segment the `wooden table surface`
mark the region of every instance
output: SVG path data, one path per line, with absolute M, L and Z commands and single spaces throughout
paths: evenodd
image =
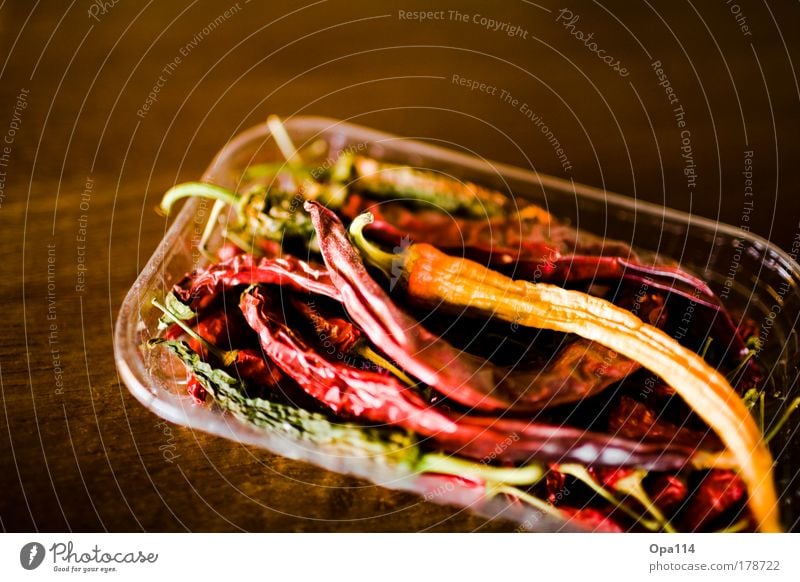
M 800 6 L 795 2 L 570 2 L 570 15 L 553 2 L 465 2 L 435 5 L 425 2 L 292 2 L 91 3 L 7 1 L 0 3 L 0 97 L 0 395 L 0 530 L 215 530 L 322 531 L 508 530 L 509 524 L 489 523 L 463 512 L 161 422 L 133 399 L 117 375 L 112 352 L 113 325 L 123 297 L 163 235 L 168 222 L 152 211 L 162 193 L 175 182 L 199 177 L 215 151 L 240 129 L 260 122 L 270 113 L 324 115 L 436 142 L 746 227 L 789 249 L 798 233 L 800 178 L 798 135 L 798 81 Z M 752 197 L 745 191 L 747 162 L 752 162 Z M 439 11 L 423 22 L 413 13 L 424 8 Z

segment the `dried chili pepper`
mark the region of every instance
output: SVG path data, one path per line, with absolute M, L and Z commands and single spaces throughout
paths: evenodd
M 586 294 L 549 285 L 512 280 L 469 260 L 451 257 L 427 244 L 413 244 L 398 256 L 383 252 L 358 235 L 365 222 L 356 220 L 350 230 L 372 263 L 396 278 L 410 300 L 420 305 L 441 306 L 456 312 L 495 316 L 521 325 L 570 333 L 596 341 L 638 362 L 663 378 L 719 436 L 737 462 L 743 480 L 748 487 L 750 508 L 763 531 L 780 531 L 775 486 L 772 476 L 772 457 L 745 405 L 722 375 L 703 361 L 698 355 L 683 347 L 662 331 L 646 324 L 633 314 L 606 301 Z M 315 203 L 306 202 L 322 244 L 322 252 L 332 275 L 337 268 L 354 274 L 352 248 L 349 244 L 340 221 L 333 213 Z M 344 285 L 333 276 L 333 282 L 343 290 Z M 350 263 L 345 266 L 336 265 L 337 259 Z
M 197 403 L 202 404 L 206 402 L 207 393 L 202 385 L 193 374 L 190 374 L 187 383 L 187 392 Z
M 395 306 L 388 296 L 366 271 L 357 252 L 349 242 L 341 224 L 332 212 L 312 210 L 323 256 L 328 266 L 331 279 L 338 288 L 348 313 L 377 346 L 409 374 L 421 380 L 454 401 L 477 410 L 492 411 L 512 409 L 516 411 L 534 411 L 550 405 L 574 401 L 600 392 L 640 367 L 634 360 L 622 357 L 592 340 L 575 342 L 558 353 L 541 368 L 510 367 L 496 366 L 484 359 L 456 349 L 452 345 L 420 326 L 418 322 Z
M 628 396 L 622 396 L 609 414 L 608 429 L 611 433 L 627 438 L 645 439 L 672 443 L 687 446 L 697 446 L 707 450 L 718 450 L 723 447 L 717 435 L 710 431 L 702 432 L 691 429 L 685 426 L 679 426 L 660 418 L 655 411 L 643 403 Z
M 296 296 L 290 296 L 289 302 L 306 320 L 310 322 L 318 336 L 319 340 L 330 344 L 330 348 L 338 353 L 348 353 L 354 350 L 358 342 L 362 339 L 363 335 L 361 331 L 349 322 L 343 319 L 327 313 L 323 314 L 315 305 Z
M 682 512 L 683 526 L 690 531 L 697 531 L 706 527 L 746 497 L 746 489 L 742 480 L 734 471 L 726 470 L 711 470 L 704 477 Z
M 688 493 L 688 488 L 684 479 L 677 475 L 661 474 L 654 477 L 648 485 L 651 497 L 654 503 L 666 513 L 672 513 L 686 500 Z
M 264 290 L 252 289 L 242 295 L 241 307 L 247 321 L 258 334 L 265 354 L 310 395 L 336 413 L 377 423 L 387 423 L 409 429 L 432 439 L 445 450 L 474 459 L 494 459 L 500 462 L 523 463 L 531 459 L 568 460 L 617 465 L 632 465 L 664 469 L 676 468 L 689 463 L 694 452 L 689 448 L 652 446 L 644 443 L 611 437 L 573 428 L 533 423 L 519 420 L 466 416 L 457 417 L 430 406 L 413 391 L 390 376 L 330 361 L 301 338 L 286 322 L 284 311 Z
M 374 194 L 391 196 L 393 198 L 405 198 L 430 204 L 445 212 L 459 212 L 474 216 L 490 216 L 502 214 L 513 206 L 513 201 L 503 193 L 480 186 L 471 182 L 461 182 L 440 173 L 377 161 L 368 157 L 355 156 L 352 161 L 355 174 L 354 188 L 366 190 Z
M 367 231 L 383 242 L 393 246 L 403 245 L 405 240 L 430 244 L 445 251 L 460 254 L 517 278 L 557 284 L 622 279 L 648 283 L 649 287 L 678 294 L 694 301 L 698 306 L 716 312 L 721 310 L 717 301 L 701 299 L 697 292 L 713 299 L 714 294 L 703 280 L 675 266 L 645 262 L 625 243 L 578 232 L 566 225 L 559 224 L 547 213 L 535 206 L 529 206 L 515 213 L 483 220 L 458 218 L 435 210 L 410 210 L 398 203 L 378 204 L 353 192 L 341 210 L 342 215 L 352 220 L 367 210 L 375 216 Z
M 535 206 L 526 207 L 516 213 L 481 220 L 454 217 L 432 209 L 411 210 L 399 202 L 378 203 L 352 192 L 339 213 L 352 220 L 365 211 L 373 213 L 374 221 L 365 227 L 370 234 L 392 247 L 402 248 L 412 242 L 431 244 L 446 252 L 471 259 L 515 278 L 560 285 L 606 281 L 623 281 L 632 282 L 679 297 L 690 306 L 697 324 L 711 330 L 723 345 L 728 345 L 728 358 L 733 360 L 744 356 L 746 348 L 729 313 L 704 281 L 674 265 L 666 264 L 650 255 L 638 255 L 625 243 L 578 232 L 569 226 L 558 223 L 552 216 Z
M 308 291 L 335 299 L 339 298 L 338 290 L 332 283 L 326 268 L 308 263 L 288 255 L 280 258 L 272 258 L 266 257 L 259 259 L 250 254 L 240 254 L 222 262 L 213 265 L 204 271 L 189 277 L 172 290 L 186 305 L 194 306 L 205 298 L 217 294 L 220 290 L 242 285 L 261 283 L 271 283 L 283 285 L 291 289 Z

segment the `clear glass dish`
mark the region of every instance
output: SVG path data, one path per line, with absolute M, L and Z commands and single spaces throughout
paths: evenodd
M 704 277 L 718 294 L 725 291 L 725 303 L 733 312 L 752 318 L 769 329 L 760 360 L 769 373 L 770 393 L 766 418 L 774 418 L 792 391 L 796 392 L 800 349 L 796 328 L 800 314 L 800 266 L 785 252 L 758 236 L 737 228 L 571 182 L 327 118 L 297 117 L 285 121 L 286 129 L 298 147 L 321 139 L 327 144 L 329 156 L 344 147 L 386 161 L 428 167 L 530 199 L 582 231 L 627 242 L 640 249 L 655 252 Z M 147 340 L 156 335 L 159 315 L 150 300 L 163 298 L 167 291 L 189 271 L 207 264 L 197 247 L 213 203 L 189 198 L 126 297 L 117 320 L 115 332 L 115 356 L 120 375 L 133 395 L 154 414 L 174 423 L 266 449 L 282 456 L 309 462 L 329 470 L 358 476 L 388 488 L 412 491 L 433 502 L 469 508 L 483 517 L 508 519 L 519 523 L 522 530 L 544 531 L 572 529 L 536 511 L 501 499 L 484 497 L 479 489 L 431 475 L 416 475 L 370 458 L 343 456 L 333 448 L 309 446 L 284 435 L 255 428 L 217 410 L 194 404 L 179 381 L 185 377 L 182 367 L 143 347 Z M 264 123 L 240 134 L 220 150 L 202 179 L 235 190 L 247 165 L 284 160 Z M 790 423 L 773 442 L 773 453 L 778 459 L 776 474 L 784 526 L 793 529 L 799 515 L 800 491 L 796 483 L 800 459 L 796 444 L 796 423 Z

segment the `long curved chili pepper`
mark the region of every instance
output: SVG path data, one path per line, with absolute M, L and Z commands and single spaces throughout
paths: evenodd
M 447 451 L 475 459 L 491 458 L 501 462 L 523 463 L 535 459 L 564 462 L 568 460 L 614 466 L 637 466 L 657 470 L 677 469 L 691 462 L 696 453 L 692 447 L 660 446 L 598 434 L 569 427 L 553 426 L 518 420 L 466 416 L 454 417 L 430 406 L 412 390 L 385 374 L 339 364 L 329 360 L 307 343 L 285 323 L 283 306 L 262 291 L 254 287 L 242 295 L 241 308 L 247 321 L 258 335 L 265 355 L 310 395 L 339 415 L 403 427 L 430 438 Z
M 709 328 L 722 345 L 729 346 L 727 355 L 731 360 L 743 357 L 746 352 L 745 344 L 730 314 L 703 280 L 675 266 L 659 264 L 651 257 L 640 257 L 625 243 L 602 238 L 586 233 L 579 233 L 569 226 L 558 224 L 552 216 L 535 206 L 524 207 L 519 213 L 486 219 L 465 219 L 448 215 L 437 210 L 418 209 L 413 212 L 398 202 L 379 203 L 352 191 L 340 211 L 341 215 L 352 220 L 364 211 L 370 211 L 376 219 L 367 227 L 370 234 L 383 243 L 400 248 L 412 241 L 431 244 L 450 254 L 460 254 L 514 278 L 556 284 L 625 281 L 646 284 L 649 289 L 667 292 L 690 302 L 697 324 Z
M 454 354 L 469 365 L 471 370 L 480 370 L 487 379 L 484 389 L 488 392 L 497 384 L 497 392 L 503 396 L 503 404 L 493 409 L 499 410 L 509 408 L 531 411 L 577 401 L 596 394 L 635 371 L 639 365 L 626 358 L 622 358 L 596 343 L 579 338 L 560 350 L 540 366 L 518 365 L 512 367 L 498 366 L 459 350 L 451 349 Z M 183 286 L 177 286 L 174 291 L 186 303 L 192 306 L 222 289 L 244 284 L 259 283 L 283 284 L 292 289 L 310 292 L 341 300 L 324 266 L 313 266 L 289 256 L 278 259 L 265 258 L 255 259 L 252 255 L 240 254 L 209 268 Z M 460 399 L 459 394 L 448 394 L 457 401 L 468 406 L 474 406 L 474 401 Z M 502 349 L 502 344 L 497 344 L 496 349 Z
M 502 367 L 458 349 L 421 326 L 415 319 L 399 309 L 367 272 L 357 251 L 352 247 L 341 223 L 332 212 L 314 203 L 308 203 L 319 239 L 321 250 L 333 282 L 339 289 L 341 300 L 351 317 L 379 348 L 405 371 L 454 401 L 478 411 L 503 411 L 531 412 L 555 404 L 574 401 L 599 392 L 628 375 L 639 367 L 637 363 L 591 341 L 572 344 L 555 356 L 544 369 L 531 370 L 524 367 Z
M 339 211 L 341 215 L 351 220 L 367 210 L 373 214 L 375 220 L 367 226 L 367 231 L 378 240 L 393 247 L 401 248 L 411 242 L 429 243 L 450 254 L 462 255 L 514 278 L 561 285 L 579 283 L 624 281 L 646 284 L 649 289 L 667 292 L 690 302 L 698 325 L 705 325 L 723 345 L 727 345 L 730 360 L 745 356 L 746 346 L 730 314 L 703 280 L 675 266 L 657 263 L 654 257 L 639 256 L 625 243 L 578 232 L 568 225 L 559 224 L 555 218 L 536 206 L 525 207 L 516 214 L 479 219 L 465 219 L 430 209 L 411 210 L 399 202 L 377 202 L 352 191 Z
M 289 303 L 311 324 L 319 339 L 329 344 L 336 353 L 346 354 L 352 351 L 363 337 L 362 332 L 348 321 L 328 313 L 324 313 L 307 299 L 293 295 L 288 298 Z
M 664 332 L 641 321 L 636 315 L 600 298 L 550 285 L 514 280 L 472 261 L 449 256 L 428 244 L 414 244 L 398 255 L 385 253 L 364 239 L 360 230 L 369 217 L 354 222 L 351 232 L 372 263 L 396 278 L 396 284 L 403 288 L 411 301 L 420 305 L 435 306 L 461 314 L 466 310 L 474 314 L 489 315 L 524 326 L 576 334 L 601 344 L 639 362 L 670 385 L 718 435 L 737 462 L 741 477 L 749 491 L 749 506 L 762 531 L 780 531 L 777 498 L 772 472 L 773 461 L 769 450 L 747 407 L 725 378 L 695 353 L 684 347 Z M 314 209 L 315 225 L 319 231 L 319 215 L 329 213 L 328 221 L 341 224 L 333 214 L 318 205 L 306 202 L 306 207 Z
M 715 295 L 703 280 L 675 266 L 644 263 L 629 246 L 622 242 L 605 239 L 586 233 L 579 233 L 569 226 L 556 223 L 548 214 L 544 219 L 536 206 L 523 208 L 519 213 L 485 219 L 462 219 L 434 210 L 410 211 L 398 203 L 379 204 L 351 192 L 340 213 L 351 220 L 367 210 L 375 216 L 367 231 L 383 242 L 392 245 L 402 245 L 404 240 L 431 244 L 445 251 L 465 253 L 467 257 L 518 278 L 557 284 L 571 282 L 630 279 L 641 280 L 647 279 L 652 287 L 673 292 L 701 302 L 695 291 L 710 298 Z M 703 301 L 709 309 L 719 310 L 719 305 L 711 301 Z M 538 211 L 529 213 L 531 207 Z
M 332 282 L 325 266 L 316 266 L 288 255 L 280 258 L 271 258 L 267 257 L 259 259 L 250 254 L 238 254 L 229 259 L 213 265 L 206 270 L 176 286 L 173 290 L 183 303 L 192 306 L 204 298 L 216 294 L 221 290 L 240 285 L 260 283 L 269 283 L 283 285 L 295 290 L 304 290 L 339 300 L 339 292 Z
M 490 216 L 502 214 L 513 206 L 512 200 L 502 193 L 470 182 L 461 182 L 441 173 L 378 161 L 371 158 L 357 156 L 352 159 L 355 179 L 352 184 L 354 188 L 367 190 L 372 193 L 397 198 L 408 198 L 433 205 L 445 212 L 459 212 L 474 216 Z

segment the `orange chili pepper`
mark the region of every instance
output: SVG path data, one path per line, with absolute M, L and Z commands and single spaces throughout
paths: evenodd
M 636 361 L 659 376 L 677 392 L 718 435 L 738 466 L 739 473 L 749 492 L 749 507 L 762 532 L 781 532 L 776 491 L 772 474 L 773 461 L 768 448 L 748 409 L 724 377 L 697 355 L 657 328 L 643 322 L 632 313 L 607 301 L 587 294 L 550 285 L 512 279 L 470 260 L 450 256 L 427 244 L 412 244 L 400 254 L 387 253 L 365 239 L 362 230 L 373 218 L 367 213 L 356 218 L 350 228 L 351 238 L 367 260 L 393 278 L 394 289 L 403 288 L 409 300 L 417 305 L 503 319 L 519 325 L 574 334 L 592 340 Z

